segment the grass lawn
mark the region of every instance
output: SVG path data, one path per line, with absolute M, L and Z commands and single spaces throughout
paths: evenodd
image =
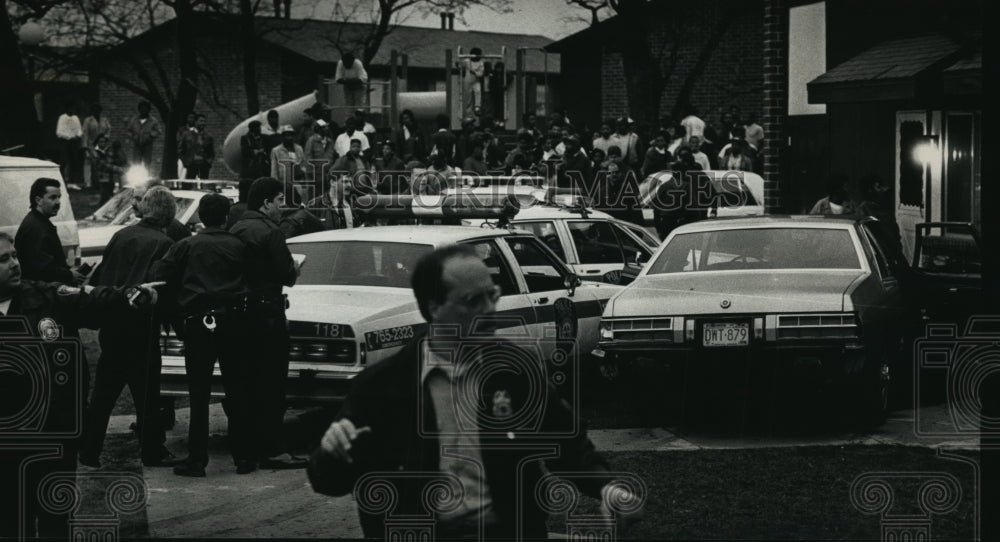
M 106 516 L 111 512 L 106 503 L 109 488 L 135 476 L 142 477 L 142 467 L 139 457 L 139 441 L 131 434 L 110 434 L 105 438 L 102 470 L 92 472 L 77 472 L 82 497 L 80 509 L 75 512 L 75 516 L 79 518 L 87 516 Z M 135 513 L 120 514 L 118 518 L 119 538 L 126 539 L 148 536 L 148 521 L 144 505 Z M 135 497 L 127 496 L 123 497 L 124 493 L 112 492 L 110 496 L 116 496 L 125 502 L 129 502 Z
M 649 491 L 644 518 L 619 535 L 625 538 L 670 539 L 881 539 L 880 516 L 865 514 L 853 506 L 850 496 L 851 483 L 859 475 L 876 472 L 916 472 L 949 473 L 959 480 L 962 492 L 957 508 L 946 514 L 932 517 L 932 539 L 973 539 L 976 519 L 974 471 L 969 464 L 940 457 L 932 449 L 886 446 L 843 446 L 670 452 L 622 452 L 605 454 L 613 470 L 638 473 L 646 483 Z M 894 491 L 892 514 L 918 514 L 918 491 L 923 479 L 889 482 Z M 583 497 L 578 514 L 597 514 L 597 501 Z M 550 532 L 566 532 L 564 518 L 550 518 Z M 978 453 L 968 452 L 965 456 L 978 460 Z

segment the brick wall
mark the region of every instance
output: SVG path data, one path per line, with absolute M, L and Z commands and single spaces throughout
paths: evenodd
M 725 36 L 718 44 L 704 70 L 695 82 L 690 100 L 704 120 L 714 122 L 718 120 L 720 108 L 728 109 L 732 105 L 739 106 L 744 115 L 748 113 L 762 114 L 761 91 L 763 85 L 761 44 L 763 39 L 760 8 L 755 2 L 731 24 Z M 671 53 L 675 42 L 679 43 L 676 65 L 662 93 L 660 108 L 661 116 L 669 114 L 677 101 L 683 84 L 691 76 L 700 52 L 708 42 L 711 30 L 724 15 L 724 10 L 732 8 L 733 2 L 711 1 L 697 4 L 679 4 L 677 10 L 683 10 L 684 26 L 678 35 L 671 28 L 674 20 L 661 15 L 649 40 L 654 55 L 659 54 L 665 59 Z M 619 116 L 629 111 L 621 55 L 610 52 L 606 46 L 602 56 L 602 118 Z M 635 119 L 652 124 L 657 119 Z
M 764 129 L 765 139 L 763 152 L 765 188 L 765 207 L 768 212 L 776 212 L 782 210 L 780 164 L 781 152 L 786 143 L 784 124 L 788 109 L 788 98 L 787 85 L 788 9 L 784 0 L 765 0 L 763 23 L 764 110 L 761 124 Z
M 222 146 L 226 137 L 234 127 L 248 116 L 243 79 L 241 50 L 230 41 L 220 37 L 206 37 L 198 40 L 199 55 L 211 77 L 203 76 L 198 80 L 199 94 L 194 111 L 207 115 L 207 132 L 215 138 L 216 158 L 212 168 L 211 177 L 225 179 L 236 178 L 222 162 Z M 112 137 L 120 139 L 130 157 L 131 150 L 126 129 L 128 119 L 136 113 L 136 104 L 142 98 L 128 90 L 95 75 L 100 80 L 98 97 L 112 126 Z M 282 103 L 281 52 L 263 44 L 258 47 L 257 74 L 261 109 L 266 110 Z M 172 34 L 168 34 L 157 46 L 157 54 L 170 82 L 171 93 L 176 90 L 179 72 Z M 108 59 L 107 70 L 143 88 L 140 78 L 124 59 Z M 163 137 L 154 147 L 153 160 L 153 172 L 159 174 L 163 150 Z M 146 66 L 155 77 L 156 72 L 146 56 Z M 163 122 L 154 106 L 152 115 Z M 137 57 L 143 58 L 142 53 L 135 53 Z

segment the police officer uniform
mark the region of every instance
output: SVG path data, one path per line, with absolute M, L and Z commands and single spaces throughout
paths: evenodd
M 58 284 L 24 280 L 13 288 L 11 298 L 0 303 L 0 367 L 7 365 L 7 370 L 0 371 L 0 417 L 7 418 L 0 426 L 0 503 L 0 538 L 18 538 L 20 528 L 25 537 L 34 537 L 37 529 L 38 536 L 69 539 L 67 513 L 53 513 L 40 503 L 58 501 L 52 496 L 39 496 L 37 492 L 42 479 L 51 473 L 63 472 L 72 477 L 76 470 L 77 437 L 84 405 L 86 362 L 78 341 L 72 338 L 67 341 L 66 330 L 79 327 L 96 328 L 107 323 L 106 314 L 128 308 L 125 289 L 105 288 L 84 289 Z M 22 476 L 23 486 L 17 480 Z
M 185 347 L 185 366 L 188 379 L 191 407 L 188 448 L 189 454 L 186 464 L 174 469 L 177 474 L 203 475 L 208 459 L 208 428 L 211 379 L 216 360 L 219 362 L 226 395 L 225 408 L 229 421 L 229 437 L 234 460 L 243 473 L 247 463 L 256 460 L 249 438 L 251 428 L 249 388 L 250 378 L 247 363 L 245 310 L 247 289 L 244 274 L 247 267 L 245 246 L 239 238 L 217 226 L 209 226 L 198 235 L 177 242 L 154 267 L 152 274 L 155 280 L 167 281 L 168 287 L 177 289 L 177 298 L 183 323 L 182 331 Z
M 250 358 L 253 374 L 252 396 L 254 400 L 257 456 L 262 458 L 261 466 L 266 468 L 304 466 L 307 462 L 300 460 L 292 464 L 276 464 L 268 459 L 285 453 L 281 437 L 285 403 L 285 387 L 289 365 L 289 332 L 285 314 L 286 300 L 281 287 L 294 285 L 297 278 L 296 266 L 278 224 L 258 210 L 248 210 L 230 231 L 242 240 L 247 248 L 246 278 L 248 287 L 247 302 Z
M 150 306 L 138 311 L 113 310 L 108 316 L 109 324 L 100 331 L 101 356 L 98 365 L 94 391 L 85 421 L 81 460 L 90 466 L 98 463 L 112 410 L 125 385 L 128 384 L 136 408 L 143 464 L 149 466 L 169 464 L 173 458 L 164 445 L 166 439 L 163 427 L 156 422 L 155 415 L 159 405 L 159 380 L 162 362 L 159 341 L 159 316 Z M 153 263 L 163 257 L 174 242 L 160 229 L 145 218 L 138 223 L 125 228 L 116 233 L 105 250 L 104 257 L 91 280 L 95 285 L 118 286 L 145 282 Z

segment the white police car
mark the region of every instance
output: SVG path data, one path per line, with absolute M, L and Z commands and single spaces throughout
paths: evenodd
M 643 227 L 616 218 L 604 212 L 590 209 L 580 205 L 572 206 L 541 203 L 521 210 L 510 222 L 509 229 L 531 233 L 540 239 L 578 275 L 584 280 L 594 280 L 615 284 L 621 283 L 621 272 L 626 265 L 637 260 L 648 261 L 658 245 L 658 240 Z M 464 220 L 465 224 L 484 227 L 490 223 L 480 220 Z
M 290 306 L 287 312 L 291 336 L 289 381 L 285 392 L 290 402 L 327 402 L 345 397 L 350 380 L 367 365 L 386 359 L 425 329 L 426 323 L 420 314 L 410 284 L 411 273 L 420 257 L 443 245 L 458 243 L 473 247 L 493 273 L 494 282 L 502 288 L 496 315 L 508 322 L 496 332 L 535 338 L 544 357 L 556 355 L 557 342 L 564 351 L 568 340 L 579 356 L 590 352 L 597 346 L 599 318 L 609 298 L 622 289 L 617 285 L 582 281 L 537 237 L 518 231 L 460 226 L 382 226 L 320 232 L 289 239 L 288 245 L 295 258 L 306 258 L 295 287 L 286 288 Z M 162 392 L 167 395 L 186 395 L 182 344 L 173 337 L 163 338 Z M 217 372 L 213 394 L 221 394 Z
M 102 259 L 104 251 L 114 234 L 125 227 L 138 222 L 133 205 L 134 188 L 126 185 L 114 195 L 91 215 L 77 222 L 79 234 L 81 261 L 96 266 Z M 171 191 L 177 203 L 176 219 L 194 232 L 201 223 L 198 213 L 198 205 L 202 197 L 206 194 L 215 192 L 223 194 L 235 202 L 238 198 L 238 192 L 231 182 L 223 181 L 183 181 L 178 180 L 163 182 Z

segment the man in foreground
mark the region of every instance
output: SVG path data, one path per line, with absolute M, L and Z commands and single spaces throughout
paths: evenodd
M 546 538 L 546 515 L 536 497 L 537 485 L 544 475 L 542 459 L 551 473 L 574 471 L 578 488 L 608 505 L 610 501 L 634 503 L 635 495 L 612 481 L 605 464 L 582 429 L 574 432 L 574 414 L 539 370 L 542 365 L 523 348 L 492 336 L 492 318 L 500 293 L 486 266 L 471 247 L 453 244 L 426 255 L 417 264 L 411 281 L 420 311 L 429 323 L 427 337 L 417 337 L 398 354 L 366 369 L 356 378 L 337 420 L 328 429 L 310 464 L 309 477 L 315 491 L 337 497 L 352 491 L 360 478 L 372 473 L 396 492 L 398 505 L 390 512 L 393 516 L 433 514 L 437 538 Z M 423 499 L 427 477 L 445 478 L 459 485 L 449 493 L 462 496 L 456 505 L 437 507 Z M 363 489 L 356 496 L 365 537 L 386 537 L 386 516 L 371 512 Z M 530 427 L 522 423 L 531 418 L 538 422 Z M 507 370 L 490 370 L 507 362 Z

